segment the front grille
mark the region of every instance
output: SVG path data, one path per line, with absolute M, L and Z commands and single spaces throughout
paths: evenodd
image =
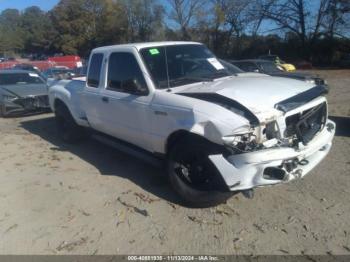
M 303 112 L 290 116 L 286 118 L 286 124 L 285 137 L 289 137 L 296 136 L 300 142 L 301 142 L 305 145 L 309 143 L 320 130 L 322 130 L 325 125 L 327 118 L 327 104 L 323 103 L 313 108 L 307 110 Z

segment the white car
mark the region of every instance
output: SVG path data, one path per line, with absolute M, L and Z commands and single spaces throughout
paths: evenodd
M 166 160 L 169 179 L 176 192 L 191 206 L 208 206 L 218 204 L 237 192 L 243 192 L 249 197 L 255 187 L 279 184 L 303 177 L 319 164 L 330 150 L 335 132 L 335 124 L 329 120 L 324 87 L 301 81 L 258 74 L 231 74 L 213 54 L 203 44 L 192 42 L 158 42 L 121 45 L 98 48 L 92 51 L 88 68 L 87 81 L 83 78 L 72 80 L 63 80 L 50 87 L 49 94 L 50 105 L 55 114 L 60 135 L 66 142 L 73 142 L 81 139 L 87 130 L 93 130 L 95 134 L 104 134 L 111 141 L 116 138 L 138 147 L 141 152 L 146 152 Z

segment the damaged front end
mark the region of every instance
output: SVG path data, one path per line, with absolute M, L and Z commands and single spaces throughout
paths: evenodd
M 324 97 L 319 97 L 298 107 L 294 106 L 289 110 L 272 120 L 251 128 L 251 130 L 243 134 L 238 134 L 230 136 L 226 136 L 222 138 L 223 142 L 229 153 L 209 156 L 210 160 L 217 168 L 230 191 L 243 191 L 258 187 L 283 183 L 303 177 L 307 174 L 323 160 L 330 150 L 335 133 L 335 123 L 328 119 L 327 103 Z
M 328 153 L 331 147 L 335 131 L 335 124 L 329 120 L 326 127 L 313 140 L 307 147 L 301 148 L 297 148 L 285 146 L 277 146 L 270 148 L 226 156 L 222 155 L 211 155 L 209 158 L 220 172 L 226 184 L 231 191 L 244 190 L 250 189 L 256 187 L 276 184 L 290 181 L 294 179 L 303 177 L 313 169 Z
M 24 97 L 12 96 L 8 96 L 4 97 L 3 105 L 4 109 L 4 113 L 5 115 L 9 115 L 26 112 L 45 111 L 50 109 L 49 104 L 48 95 L 31 95 L 29 96 Z
M 49 106 L 48 95 L 39 95 L 37 96 L 28 96 L 24 98 L 19 98 L 12 102 L 21 106 L 26 110 L 46 109 L 50 107 Z

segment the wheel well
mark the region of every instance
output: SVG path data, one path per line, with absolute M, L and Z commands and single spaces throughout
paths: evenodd
M 197 145 L 204 146 L 203 148 L 207 150 L 208 155 L 215 154 L 213 155 L 220 154 L 227 155 L 228 151 L 224 145 L 217 144 L 211 141 L 200 135 L 195 134 L 185 130 L 180 130 L 175 132 L 170 135 L 167 141 L 166 152 L 168 158 L 169 154 L 174 146 L 175 146 L 179 143 L 184 145 L 183 150 L 188 150 L 188 149 Z M 221 175 L 218 175 L 217 179 L 215 183 L 217 188 L 217 190 L 225 192 L 229 190 L 224 180 Z M 210 164 L 216 172 L 220 173 L 213 163 Z
M 179 142 L 182 141 L 189 139 L 198 141 L 198 143 L 202 142 L 203 143 L 207 143 L 212 145 L 216 147 L 223 147 L 220 145 L 216 144 L 201 136 L 190 132 L 186 130 L 178 130 L 170 135 L 167 140 L 166 147 L 166 154 L 168 154 L 174 145 Z
M 68 108 L 65 103 L 61 100 L 59 99 L 55 99 L 54 104 L 54 110 L 56 111 L 59 106 L 60 108 L 60 106 Z

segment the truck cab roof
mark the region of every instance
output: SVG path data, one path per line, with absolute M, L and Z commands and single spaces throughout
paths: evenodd
M 180 45 L 192 44 L 202 45 L 202 44 L 198 42 L 180 41 L 163 41 L 159 42 L 152 42 L 136 43 L 124 44 L 118 45 L 114 45 L 97 48 L 92 51 L 95 52 L 103 52 L 108 51 L 112 49 L 125 48 L 135 48 L 138 50 L 142 50 L 140 49 L 158 46 L 158 47 L 161 46 Z

